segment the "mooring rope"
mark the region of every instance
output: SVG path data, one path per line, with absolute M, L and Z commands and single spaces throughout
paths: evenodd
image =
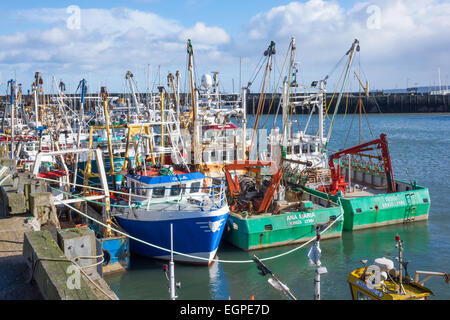
M 100 263 L 84 267 L 80 266 L 76 261 L 77 259 L 84 258 L 98 258 L 101 256 L 83 257 L 79 256 L 81 257 L 75 257 L 74 259 L 54 258 L 47 258 L 45 257 L 41 258 L 37 258 L 34 262 L 32 266 L 30 279 L 28 281 L 29 284 L 32 281 L 34 273 L 36 266 L 39 261 L 65 262 L 69 262 L 73 264 L 84 276 L 92 283 L 93 283 L 96 288 L 105 295 L 108 299 L 113 300 L 117 300 L 111 296 L 107 293 L 93 280 L 91 278 L 86 272 L 83 268 L 91 267 L 96 265 Z
M 144 244 L 166 252 L 167 252 L 190 258 L 211 262 L 232 263 L 254 263 L 254 260 L 232 260 L 210 259 L 192 255 L 170 250 L 145 241 L 132 236 L 103 223 L 73 207 L 57 199 L 54 199 L 58 202 L 66 206 L 72 210 L 106 228 L 108 228 L 117 233 Z M 293 249 L 278 255 L 260 259 L 261 261 L 272 260 L 292 253 L 304 247 L 316 239 L 316 237 L 314 237 L 309 240 L 301 245 Z M 338 217 L 319 234 L 320 235 L 324 233 L 330 229 L 337 221 L 339 221 L 343 214 Z

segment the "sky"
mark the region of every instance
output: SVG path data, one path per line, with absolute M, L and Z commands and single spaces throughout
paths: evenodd
M 2 1 L 0 5 L 0 91 L 6 90 L 6 82 L 12 78 L 23 84 L 24 91 L 30 88 L 35 72 L 42 72 L 47 92 L 56 89 L 52 80 L 65 82 L 68 92 L 75 91 L 81 78 L 87 79 L 91 93 L 98 91 L 100 86 L 106 86 L 109 92 L 128 92 L 124 77 L 128 70 L 132 71 L 140 92 L 155 90 L 158 83 L 165 84 L 169 72 L 181 71 L 182 87 L 186 82 L 187 64 L 186 41 L 192 39 L 197 78 L 206 73 L 219 72 L 221 87 L 225 92 L 236 91 L 250 80 L 271 40 L 276 42 L 276 52 L 270 88 L 275 89 L 291 37 L 296 39 L 296 61 L 299 67 L 298 82 L 309 83 L 323 78 L 332 72 L 328 85 L 328 92 L 333 90 L 343 64 L 337 65 L 355 39 L 359 40 L 361 49 L 354 60 L 354 71 L 369 82 L 372 90 L 391 89 L 438 84 L 438 69 L 442 85 L 448 84 L 450 67 L 450 0 L 387 0 L 365 1 L 310 0 L 306 1 L 260 0 L 146 0 L 34 1 L 23 0 L 19 1 Z M 254 93 L 260 90 L 262 79 L 257 79 L 250 88 Z M 347 89 L 358 90 L 358 84 L 353 76 Z

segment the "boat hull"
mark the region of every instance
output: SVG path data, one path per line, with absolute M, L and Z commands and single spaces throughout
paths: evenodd
M 215 257 L 225 226 L 228 216 L 228 206 L 211 212 L 184 212 L 180 211 L 166 212 L 142 212 L 131 213 L 127 215 L 116 215 L 116 218 L 121 226 L 127 233 L 136 238 L 160 247 L 170 250 L 171 246 L 170 225 L 173 224 L 173 250 L 185 254 L 190 255 L 194 257 L 187 257 L 182 255 L 174 254 L 174 260 L 180 262 L 199 264 L 210 264 Z M 137 254 L 157 259 L 170 260 L 170 251 L 165 251 L 145 244 L 131 238 L 130 243 L 130 248 L 131 252 Z M 202 259 L 196 259 L 195 257 L 201 257 Z
M 343 219 L 343 211 L 341 206 L 317 209 L 312 212 L 291 212 L 274 215 L 270 214 L 264 215 L 252 216 L 245 218 L 237 214 L 231 213 L 228 219 L 227 228 L 223 238 L 234 246 L 246 251 L 293 244 L 308 241 L 316 236 L 316 230 L 315 228 L 317 224 L 325 224 L 335 219 L 339 219 L 327 232 L 321 235 L 321 239 L 334 238 L 342 237 Z
M 364 197 L 352 198 L 340 197 L 344 212 L 344 231 L 350 231 L 408 222 L 427 220 L 431 203 L 428 189 L 420 186 L 414 186 L 410 184 L 411 189 L 406 191 L 382 194 Z M 308 187 L 303 187 L 306 191 L 325 199 L 328 197 L 333 201 L 337 201 L 338 196 L 327 195 L 327 194 Z

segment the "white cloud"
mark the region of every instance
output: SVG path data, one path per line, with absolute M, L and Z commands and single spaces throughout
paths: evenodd
M 37 23 L 39 28 L 9 35 L 1 35 L 2 51 L 0 55 L 0 62 L 6 70 L 14 70 L 14 65 L 26 63 L 34 69 L 27 72 L 32 76 L 37 69 L 45 74 L 62 72 L 77 74 L 82 78 L 84 72 L 95 72 L 99 78 L 111 77 L 112 74 L 121 74 L 132 68 L 161 64 L 173 68 L 183 68 L 186 60 L 186 37 L 190 37 L 193 41 L 194 48 L 206 50 L 220 51 L 219 46 L 230 41 L 230 36 L 221 28 L 198 23 L 191 28 L 187 28 L 177 21 L 164 18 L 153 13 L 124 8 L 102 9 L 81 9 L 80 29 L 69 29 L 66 24 L 67 18 L 71 15 L 64 9 L 50 9 L 46 8 L 21 11 L 16 14 L 21 18 L 29 23 Z M 121 87 L 122 76 L 116 80 L 116 89 Z
M 230 36 L 222 29 L 218 27 L 207 27 L 203 22 L 197 22 L 193 27 L 185 30 L 180 33 L 179 38 L 180 40 L 184 40 L 190 39 L 195 42 L 202 44 L 216 45 L 225 44 L 230 42 Z
M 232 37 L 220 26 L 212 26 L 199 21 L 193 25 L 186 26 L 180 21 L 166 18 L 153 13 L 123 8 L 101 9 L 82 9 L 80 29 L 71 30 L 65 25 L 70 14 L 64 9 L 35 9 L 16 11 L 14 16 L 30 25 L 34 25 L 36 29 L 0 35 L 0 63 L 4 73 L 23 72 L 32 77 L 35 71 L 79 78 L 85 77 L 87 72 L 99 79 L 106 79 L 120 89 L 126 71 L 131 70 L 137 75 L 136 69 L 152 64 L 154 73 L 157 65 L 162 65 L 162 72 L 178 70 L 184 71 L 186 59 L 186 39 L 192 39 L 199 73 L 214 70 L 228 72 L 228 88 L 232 77 L 238 78 L 239 66 L 239 56 L 243 58 L 243 83 L 247 82 L 246 73 L 250 74 L 272 39 L 277 43 L 277 60 L 282 60 L 291 37 L 295 35 L 297 46 L 297 59 L 306 82 L 325 76 L 348 49 L 355 38 L 359 39 L 361 46 L 361 63 L 365 73 L 378 89 L 404 85 L 407 78 L 425 85 L 434 77 L 439 66 L 443 76 L 447 75 L 450 68 L 448 56 L 450 41 L 448 34 L 450 27 L 450 5 L 449 1 L 429 0 L 382 0 L 357 2 L 352 8 L 344 8 L 338 1 L 310 0 L 306 2 L 292 2 L 282 6 L 278 6 L 249 18 L 241 29 L 241 33 Z M 379 29 L 367 27 L 371 13 L 366 10 L 371 6 L 377 6 L 380 10 Z M 232 21 L 228 22 L 241 25 L 241 21 Z
M 404 85 L 406 77 L 413 78 L 418 82 L 433 77 L 438 66 L 449 71 L 450 67 L 448 56 L 450 45 L 449 29 L 450 25 L 450 5 L 449 1 L 427 0 L 384 0 L 356 3 L 352 9 L 345 9 L 336 1 L 312 0 L 304 3 L 292 2 L 286 5 L 277 7 L 253 17 L 249 22 L 239 42 L 250 48 L 257 48 L 261 54 L 272 39 L 277 43 L 279 55 L 283 55 L 291 36 L 295 36 L 297 45 L 297 57 L 302 63 L 303 72 L 310 78 L 315 79 L 325 76 L 348 49 L 355 38 L 359 40 L 361 45 L 361 58 L 366 75 L 375 81 L 377 88 L 393 87 L 397 83 Z M 369 6 L 375 6 L 379 13 L 378 28 L 373 28 L 368 18 L 373 18 L 374 10 L 367 11 Z

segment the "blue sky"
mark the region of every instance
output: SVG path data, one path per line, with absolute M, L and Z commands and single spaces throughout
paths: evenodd
M 18 21 L 12 13 L 17 10 L 25 10 L 36 9 L 44 7 L 49 8 L 66 8 L 71 5 L 78 5 L 81 9 L 96 8 L 106 8 L 123 7 L 145 11 L 150 11 L 162 16 L 178 20 L 187 25 L 194 24 L 198 21 L 202 21 L 208 24 L 218 25 L 232 33 L 239 32 L 240 27 L 248 21 L 248 19 L 257 14 L 269 10 L 274 7 L 284 5 L 293 1 L 285 0 L 194 0 L 130 0 L 126 1 L 122 0 L 84 0 L 80 1 L 52 0 L 41 1 L 29 0 L 23 0 L 14 2 L 9 1 L 5 1 L 0 4 L 1 15 L 3 19 L 0 22 L 0 33 L 5 33 L 30 29 L 37 26 L 35 22 L 25 21 Z M 343 8 L 350 8 L 354 5 L 356 1 L 338 1 Z M 298 1 L 303 3 L 308 1 Z
M 0 63 L 1 83 L 14 76 L 25 84 L 30 83 L 35 71 L 41 71 L 50 87 L 52 76 L 65 81 L 68 88 L 76 87 L 80 78 L 86 78 L 94 91 L 101 85 L 106 85 L 114 91 L 124 91 L 124 76 L 127 70 L 133 71 L 142 92 L 146 89 L 149 76 L 154 80 L 160 65 L 163 80 L 168 72 L 182 71 L 182 77 L 186 67 L 186 39 L 193 39 L 198 74 L 220 71 L 224 90 L 231 91 L 232 83 L 237 90 L 239 78 L 239 64 L 242 60 L 242 82 L 246 83 L 271 39 L 277 43 L 278 52 L 276 63 L 281 64 L 291 37 L 295 36 L 297 44 L 297 60 L 301 64 L 299 78 L 306 83 L 324 77 L 348 49 L 355 38 L 360 40 L 362 50 L 357 62 L 375 89 L 402 88 L 408 85 L 430 85 L 437 81 L 437 71 L 440 67 L 442 84 L 448 81 L 450 39 L 448 32 L 450 25 L 450 2 L 439 0 L 394 0 L 354 1 L 311 0 L 305 1 L 243 0 L 239 1 L 193 0 L 67 1 L 41 1 L 1 1 L 0 6 Z M 66 9 L 74 4 L 81 9 L 80 29 L 68 29 L 69 14 Z M 334 89 L 332 79 L 329 84 L 329 91 Z

